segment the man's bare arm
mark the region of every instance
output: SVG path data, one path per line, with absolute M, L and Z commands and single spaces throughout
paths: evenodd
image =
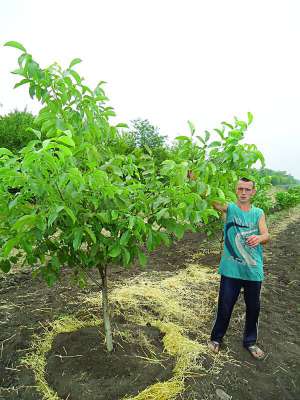
M 261 244 L 265 244 L 270 240 L 270 236 L 268 230 L 266 222 L 265 215 L 263 214 L 259 221 L 259 230 L 261 238 Z
M 253 235 L 249 237 L 248 236 L 247 243 L 250 247 L 254 247 L 258 245 L 259 244 L 265 244 L 269 241 L 270 237 L 267 226 L 265 218 L 265 215 L 262 215 L 259 221 L 259 230 L 260 234 L 258 235 Z

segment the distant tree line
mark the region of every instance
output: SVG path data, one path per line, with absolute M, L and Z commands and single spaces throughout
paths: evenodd
M 260 170 L 259 169 L 259 174 L 264 177 L 265 176 L 269 176 L 271 179 L 271 184 L 274 186 L 288 186 L 300 184 L 300 180 L 295 179 L 292 175 L 289 174 L 285 171 L 276 171 L 271 169 L 265 168 Z

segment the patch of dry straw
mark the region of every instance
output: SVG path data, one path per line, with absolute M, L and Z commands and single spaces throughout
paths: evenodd
M 194 264 L 175 274 L 157 273 L 146 273 L 121 283 L 112 292 L 110 296 L 114 315 L 121 315 L 126 320 L 141 325 L 150 324 L 158 328 L 164 335 L 163 342 L 165 351 L 176 358 L 172 379 L 165 382 L 154 384 L 137 395 L 128 399 L 132 400 L 173 399 L 184 391 L 184 379 L 189 376 L 201 376 L 209 372 L 218 373 L 226 362 L 237 363 L 228 352 L 222 352 L 215 356 L 211 355 L 206 343 L 209 338 L 210 329 L 217 300 L 217 292 L 219 277 L 208 268 Z M 99 297 L 91 296 L 84 301 L 92 307 L 99 306 Z M 208 357 L 212 359 L 211 367 L 208 371 L 202 362 Z M 188 336 L 196 339 L 192 341 Z

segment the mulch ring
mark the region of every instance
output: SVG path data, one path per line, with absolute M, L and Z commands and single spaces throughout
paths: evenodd
M 82 328 L 74 332 L 68 333 L 60 333 L 55 337 L 51 350 L 47 355 L 46 379 L 49 385 L 62 399 L 77 400 L 105 400 L 122 398 L 126 395 L 133 396 L 158 381 L 162 382 L 171 378 L 173 368 L 175 364 L 174 359 L 163 352 L 162 337 L 161 332 L 156 328 L 149 326 L 137 326 L 133 324 L 121 324 L 118 328 L 119 335 L 114 335 L 115 350 L 109 355 L 103 342 L 103 337 L 99 335 L 99 328 L 95 327 Z

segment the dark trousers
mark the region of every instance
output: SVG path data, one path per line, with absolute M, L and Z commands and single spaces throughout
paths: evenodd
M 246 306 L 246 317 L 243 344 L 246 348 L 256 343 L 258 330 L 258 321 L 260 309 L 260 298 L 261 282 L 237 279 L 221 276 L 218 304 L 217 316 L 211 335 L 211 340 L 221 343 L 229 324 L 233 308 L 238 298 L 241 288 L 244 287 L 244 298 Z

